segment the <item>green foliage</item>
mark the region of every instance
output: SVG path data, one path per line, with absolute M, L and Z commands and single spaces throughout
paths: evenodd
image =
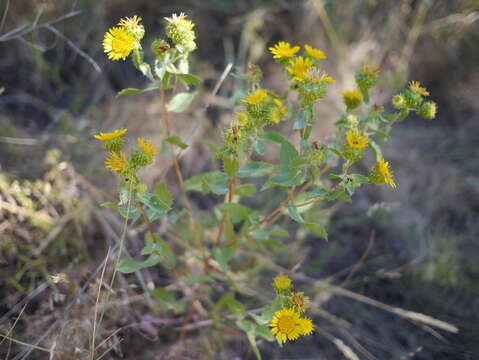
M 270 49 L 282 70 L 289 89 L 282 95 L 261 86 L 262 73 L 257 67 L 251 66 L 247 74 L 239 74 L 237 78 L 245 80 L 244 86 L 230 101 L 238 107 L 223 135 L 223 144 L 206 144 L 220 164 L 217 169 L 193 175 L 184 181 L 177 155 L 188 147 L 178 135 L 170 133 L 169 114 L 183 112 L 190 106 L 197 92 L 188 87 L 201 85 L 201 79 L 189 73 L 188 55 L 196 48 L 193 24 L 182 14 L 167 18 L 166 32 L 172 43 L 157 38 L 150 47 L 155 58 L 152 65 L 145 64 L 143 54 L 135 50 L 132 60 L 135 67 L 158 86 L 145 89 L 124 89 L 119 95 L 139 94 L 159 88 L 166 132 L 163 142 L 163 153 L 175 168 L 182 199 L 175 199 L 164 183 L 153 185 L 154 192 L 150 193 L 129 167 L 130 163 L 146 166 L 154 152 L 148 144 L 134 150 L 125 170 L 119 167 L 117 157 L 111 160 L 111 168 L 122 175 L 133 175 L 134 185 L 120 185 L 120 204 L 107 204 L 129 219 L 143 219 L 146 223 L 145 246 L 140 254 L 147 258 L 140 261 L 128 258 L 119 261 L 118 270 L 126 274 L 159 264 L 170 271 L 170 281 L 185 284 L 184 294 L 173 294 L 162 289 L 155 289 L 151 294 L 167 305 L 175 304 L 182 310 L 186 301 L 177 299 L 196 293 L 193 301 L 204 301 L 215 328 L 232 322 L 245 333 L 257 359 L 262 359 L 256 342 L 259 337 L 267 341 L 275 341 L 269 327 L 274 315 L 291 316 L 290 311 L 304 312 L 305 307 L 293 298 L 307 299 L 302 292 L 293 293 L 289 285 L 282 289 L 280 281 L 284 276 L 275 278 L 276 297 L 272 301 L 261 300 L 261 312 L 249 311 L 243 302 L 243 295 L 251 296 L 245 284 L 255 281 L 254 275 L 265 269 L 274 269 L 275 253 L 288 248 L 293 242 L 299 247 L 306 234 L 328 241 L 327 222 L 323 209 L 338 201 L 351 202 L 354 194 L 362 185 L 371 184 L 396 186 L 389 163 L 384 160 L 378 139 L 389 139 L 393 124 L 402 120 L 412 111 L 430 119 L 435 116 L 436 104 L 423 101 L 429 93 L 416 82 L 411 82 L 408 89 L 392 98 L 392 112 L 387 112 L 378 105 L 369 106 L 370 94 L 379 81 L 379 67 L 365 66 L 355 74 L 357 90 L 342 92 L 346 107 L 336 123 L 336 132 L 326 144 L 310 140 L 317 122 L 314 105 L 325 96 L 333 79 L 320 70 L 322 61 L 326 56 L 318 49 L 306 46 L 304 56 L 296 55 L 300 48 L 283 42 Z M 191 205 L 190 196 L 195 193 L 195 198 L 215 199 L 215 209 L 202 211 Z M 269 127 L 293 118 L 286 126 L 298 134 L 288 138 Z M 369 152 L 376 163 L 365 172 L 356 164 Z M 309 335 L 313 329 L 311 320 L 302 318 L 295 326 L 301 325 L 301 335 Z M 276 332 L 276 339 L 281 344 L 296 337 Z M 289 103 L 289 92 L 296 92 L 300 104 Z M 273 210 L 262 204 L 267 196 L 273 199 Z M 274 156 L 266 156 L 266 149 L 278 152 L 278 161 L 273 161 Z M 112 144 L 120 158 L 123 144 Z M 260 265 L 254 260 L 258 257 L 265 257 L 269 260 Z M 166 240 L 153 232 L 159 228 Z M 283 227 L 273 226 L 281 218 Z M 132 200 L 139 206 L 128 207 Z M 185 88 L 176 92 L 177 85 Z

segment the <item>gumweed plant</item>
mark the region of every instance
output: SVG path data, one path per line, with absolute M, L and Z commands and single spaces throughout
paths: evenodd
M 262 74 L 257 67 L 251 66 L 246 74 L 241 74 L 245 86 L 233 98 L 236 110 L 224 131 L 222 144 L 209 144 L 213 157 L 222 163 L 221 169 L 200 173 L 185 180 L 179 160 L 179 153 L 189 146 L 177 135 L 171 133 L 170 118 L 173 113 L 185 111 L 197 93 L 190 90 L 201 83 L 201 78 L 189 73 L 189 56 L 196 48 L 194 25 L 183 13 L 165 18 L 165 37 L 152 40 L 147 57 L 142 41 L 146 32 L 139 16 L 125 18 L 106 32 L 103 42 L 104 53 L 113 61 L 131 60 L 132 65 L 152 83 L 147 89 L 124 89 L 118 95 L 140 94 L 149 91 L 158 91 L 162 108 L 163 143 L 156 145 L 144 138 L 138 138 L 134 147 L 126 151 L 127 128 L 96 134 L 106 153 L 105 166 L 117 176 L 119 183 L 119 202 L 107 204 L 126 219 L 115 269 L 122 273 L 132 273 L 148 267 L 159 266 L 170 271 L 169 285 L 153 290 L 152 295 L 162 304 L 154 311 L 182 318 L 183 330 L 200 318 L 211 320 L 214 329 L 229 329 L 233 324 L 245 332 L 256 356 L 260 358 L 257 342 L 258 338 L 283 344 L 289 341 L 301 341 L 301 337 L 311 335 L 317 328 L 305 314 L 311 301 L 304 292 L 295 290 L 286 269 L 274 264 L 274 255 L 267 264 L 248 269 L 260 252 L 273 253 L 287 246 L 280 240 L 290 236 L 288 222 L 283 221 L 283 227 L 276 225 L 280 218 L 290 219 L 301 229 L 326 239 L 328 235 L 324 224 L 315 222 L 316 205 L 334 201 L 350 202 L 355 191 L 365 184 L 397 186 L 391 164 L 383 157 L 378 139 L 388 139 L 394 124 L 402 121 L 412 112 L 431 120 L 436 116 L 436 103 L 425 100 L 429 94 L 418 82 L 412 81 L 404 91 L 392 97 L 390 111 L 380 105 L 370 105 L 370 92 L 379 81 L 380 68 L 367 64 L 355 73 L 356 88 L 343 91 L 344 111 L 336 123 L 336 129 L 330 141 L 322 143 L 310 140 L 317 122 L 313 108 L 325 95 L 334 79 L 322 70 L 322 64 L 328 58 L 324 52 L 307 44 L 302 47 L 281 41 L 268 49 L 282 71 L 289 88 L 282 94 L 261 86 Z M 170 162 L 175 171 L 181 199 L 175 199 L 165 183 L 155 184 L 151 190 L 142 182 L 138 171 L 151 165 L 159 154 L 161 148 L 162 161 Z M 144 222 L 146 226 L 143 250 L 132 258 L 123 256 L 125 233 L 128 223 Z M 273 286 L 261 294 L 259 308 L 247 309 L 245 298 L 256 296 L 249 286 L 253 275 L 262 276 L 266 270 Z M 193 208 L 190 197 L 193 192 L 205 195 L 212 194 L 222 196 L 224 200 L 210 211 L 201 211 Z M 260 192 L 270 192 L 279 198 L 272 209 L 248 206 L 248 199 Z M 274 129 L 281 122 L 287 122 L 299 136 L 299 141 L 292 141 Z M 367 172 L 359 172 L 355 166 L 369 152 L 375 160 Z M 279 163 L 272 163 L 265 160 L 266 143 L 279 150 Z M 297 101 L 290 101 L 292 92 L 296 94 Z M 181 83 L 184 91 L 178 91 Z

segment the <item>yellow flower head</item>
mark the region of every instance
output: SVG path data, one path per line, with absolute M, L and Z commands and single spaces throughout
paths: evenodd
M 95 139 L 105 142 L 105 141 L 109 141 L 120 137 L 124 135 L 127 131 L 127 129 L 118 129 L 114 131 L 109 133 L 104 133 L 100 132 L 99 134 L 95 135 L 94 136 Z
M 138 147 L 145 153 L 151 156 L 158 154 L 158 153 L 156 150 L 156 148 L 151 141 L 146 140 L 142 138 L 138 138 L 137 141 Z
M 360 91 L 354 90 L 352 91 L 348 91 L 342 92 L 343 100 L 348 109 L 354 109 L 359 106 L 363 98 L 363 97 Z
M 361 149 L 365 148 L 368 144 L 368 136 L 357 129 L 353 129 L 355 130 L 349 130 L 346 135 L 348 145 L 353 149 Z
M 288 298 L 288 300 L 292 308 L 298 312 L 301 313 L 305 312 L 307 303 L 309 302 L 309 297 L 305 296 L 303 292 L 293 292 Z
M 324 52 L 311 46 L 306 44 L 304 47 L 308 56 L 312 57 L 316 59 L 326 59 L 327 57 Z
M 301 330 L 301 334 L 304 335 L 310 335 L 313 331 L 313 324 L 310 318 L 301 318 L 299 319 Z
M 187 20 L 185 13 L 180 13 L 180 15 L 172 14 L 171 18 L 166 17 L 164 18 L 168 23 L 166 28 L 166 32 L 168 36 L 173 42 L 174 44 L 179 46 L 183 51 L 189 52 L 193 51 L 196 47 L 195 40 L 196 36 L 193 29 L 195 25 L 191 20 Z
M 380 68 L 378 66 L 365 64 L 362 68 L 362 72 L 367 76 L 372 77 L 376 77 L 378 76 L 380 72 Z
M 314 64 L 311 59 L 302 57 L 301 55 L 293 60 L 290 60 L 290 64 L 291 66 L 287 68 L 287 71 L 292 75 L 293 79 L 293 81 L 303 81 L 307 75 L 309 70 L 313 68 Z
M 291 309 L 284 309 L 276 312 L 273 316 L 273 318 L 269 325 L 272 328 L 271 331 L 276 337 L 280 341 L 284 343 L 288 340 L 294 340 L 303 334 L 303 330 L 304 324 L 302 324 L 300 316 L 295 310 Z
M 138 15 L 134 15 L 134 16 L 130 18 L 128 17 L 122 18 L 118 24 L 118 26 L 119 26 L 126 30 L 132 35 L 139 41 L 144 37 L 145 31 L 144 26 L 139 22 L 143 19 L 142 18 L 137 16 Z
M 253 92 L 249 94 L 246 98 L 241 101 L 248 104 L 249 104 L 254 106 L 260 104 L 267 96 L 267 92 L 262 89 L 258 88 Z
M 292 282 L 290 278 L 286 275 L 279 275 L 274 278 L 273 283 L 274 288 L 279 292 L 286 291 L 290 289 L 292 284 Z
M 123 152 L 117 153 L 110 152 L 104 163 L 106 168 L 109 168 L 114 171 L 118 173 L 122 173 L 126 168 L 127 163 Z
M 125 60 L 137 44 L 135 37 L 122 27 L 112 27 L 105 33 L 103 43 L 104 52 L 105 52 L 110 60 L 116 61 L 120 59 Z
M 269 48 L 270 52 L 273 54 L 273 58 L 282 60 L 283 59 L 288 59 L 294 57 L 296 53 L 300 50 L 300 47 L 298 46 L 291 47 L 291 44 L 287 42 L 281 41 L 275 45 L 274 46 Z
M 429 96 L 429 93 L 426 88 L 422 87 L 419 81 L 410 81 L 409 86 L 409 90 L 419 95 L 425 96 Z
M 372 183 L 383 184 L 388 183 L 392 188 L 396 188 L 396 184 L 393 178 L 392 179 L 393 174 L 389 168 L 389 163 L 385 162 L 383 158 L 379 158 L 376 164 L 370 171 L 370 180 Z

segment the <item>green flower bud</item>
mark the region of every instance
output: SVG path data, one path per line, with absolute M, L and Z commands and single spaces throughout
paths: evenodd
M 131 153 L 131 157 L 130 161 L 132 165 L 138 168 L 140 167 L 144 167 L 152 163 L 153 159 L 153 157 L 140 150 L 136 149 L 133 149 Z
M 404 97 L 406 105 L 408 108 L 417 110 L 421 104 L 423 100 L 422 96 L 418 94 L 408 90 L 407 89 L 404 93 Z
M 392 98 L 392 104 L 394 108 L 398 109 L 402 109 L 405 107 L 406 103 L 405 98 L 400 94 L 396 95 Z
M 118 153 L 123 149 L 124 143 L 124 139 L 120 137 L 104 142 L 104 147 L 107 152 L 112 153 Z
M 426 119 L 434 119 L 436 115 L 437 110 L 437 106 L 435 102 L 430 101 L 426 102 L 421 106 L 421 107 L 418 113 Z

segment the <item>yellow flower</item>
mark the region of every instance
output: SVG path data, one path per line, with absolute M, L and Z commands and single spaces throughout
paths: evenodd
M 301 334 L 304 335 L 310 335 L 313 331 L 313 324 L 310 318 L 301 318 L 299 319 L 301 330 Z
M 388 183 L 392 188 L 396 188 L 396 183 L 392 177 L 392 173 L 389 167 L 389 163 L 385 162 L 383 158 L 379 158 L 374 168 L 371 169 L 370 174 L 370 182 L 380 184 Z
M 285 309 L 278 311 L 273 315 L 273 319 L 269 325 L 272 328 L 271 331 L 276 337 L 280 341 L 283 343 L 289 340 L 294 340 L 298 338 L 303 332 L 303 328 L 300 316 L 297 312 L 292 309 Z
M 121 27 L 112 27 L 105 33 L 103 43 L 104 52 L 107 54 L 108 58 L 114 61 L 121 59 L 125 60 L 129 55 L 136 45 L 138 41 L 128 31 Z
M 298 46 L 291 47 L 291 44 L 287 42 L 281 41 L 275 45 L 274 46 L 269 48 L 270 52 L 273 54 L 273 58 L 278 59 L 288 59 L 294 57 L 296 53 L 300 50 L 300 47 Z
M 286 275 L 279 275 L 274 278 L 273 283 L 274 288 L 278 291 L 286 291 L 290 289 L 291 287 L 292 282 L 290 278 Z
M 126 160 L 123 152 L 117 153 L 115 153 L 111 152 L 107 158 L 106 158 L 104 163 L 106 168 L 109 168 L 116 172 L 120 173 L 124 171 L 126 168 Z
M 137 141 L 138 147 L 145 153 L 151 156 L 158 154 L 155 147 L 151 141 L 146 140 L 142 138 L 138 138 Z
M 266 91 L 263 90 L 258 88 L 253 92 L 249 94 L 246 98 L 241 101 L 251 105 L 257 105 L 261 103 L 266 97 L 267 95 Z
M 419 95 L 425 96 L 429 96 L 429 93 L 426 88 L 422 87 L 419 81 L 410 81 L 409 86 L 409 90 Z
M 196 37 L 195 33 L 193 29 L 195 25 L 191 20 L 187 20 L 185 13 L 180 13 L 180 15 L 172 14 L 171 18 L 164 18 L 168 23 L 166 27 L 166 31 L 167 35 L 173 42 L 182 51 L 189 52 L 193 51 L 196 47 L 195 39 Z
M 296 81 L 300 81 L 304 80 L 307 75 L 309 70 L 313 68 L 314 66 L 313 62 L 308 58 L 305 58 L 301 56 L 300 56 L 293 60 L 290 60 L 290 64 L 291 66 L 287 68 L 287 71 L 293 76 L 293 80 Z
M 380 72 L 380 68 L 378 66 L 365 64 L 362 69 L 362 72 L 367 76 L 372 77 L 376 77 L 378 76 Z
M 304 313 L 306 309 L 306 305 L 309 301 L 309 297 L 305 296 L 303 292 L 293 292 L 288 298 L 288 300 L 291 305 L 293 309 L 300 313 Z
M 361 149 L 365 148 L 368 144 L 368 137 L 366 134 L 362 133 L 357 129 L 353 129 L 355 130 L 349 130 L 346 135 L 348 145 L 353 149 Z
M 358 90 L 355 90 L 351 91 L 346 91 L 341 93 L 343 97 L 343 100 L 348 109 L 354 109 L 359 106 L 363 98 L 361 92 L 357 91 Z
M 110 133 L 104 133 L 100 132 L 98 135 L 94 135 L 94 138 L 101 141 L 109 141 L 115 139 L 124 135 L 127 131 L 127 129 L 118 129 Z
M 126 30 L 138 40 L 138 41 L 142 39 L 144 35 L 145 31 L 144 26 L 140 24 L 141 19 L 143 18 L 136 16 L 138 15 L 134 15 L 134 16 L 130 18 L 128 17 L 122 18 L 118 24 L 121 27 Z
M 323 59 L 327 58 L 327 57 L 324 52 L 311 46 L 306 44 L 304 47 L 308 56 L 312 57 L 316 59 Z

